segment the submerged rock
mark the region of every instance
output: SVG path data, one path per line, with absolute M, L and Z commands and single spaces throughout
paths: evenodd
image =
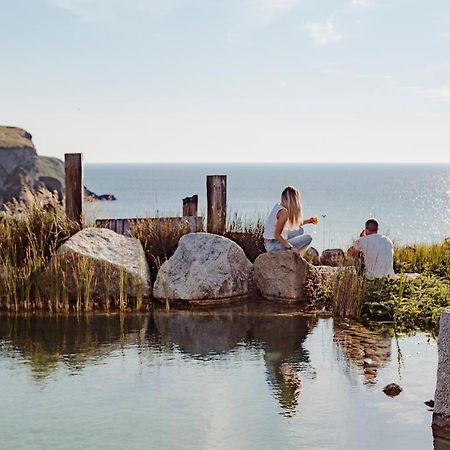
M 107 291 L 112 296 L 118 296 L 121 291 L 126 295 L 132 297 L 142 296 L 149 297 L 151 293 L 151 284 L 149 268 L 141 243 L 137 239 L 123 236 L 107 229 L 93 228 L 86 228 L 73 236 L 60 247 L 46 270 L 47 282 L 51 282 L 48 276 L 55 278 L 63 276 L 68 289 L 68 293 L 72 295 L 76 293 L 77 288 L 83 281 L 88 283 L 93 296 L 102 297 Z
M 403 390 L 398 384 L 394 383 L 391 383 L 389 384 L 383 388 L 383 391 L 387 396 L 392 397 L 398 396 Z
M 153 296 L 158 299 L 194 301 L 206 303 L 210 300 L 223 300 L 247 295 L 249 291 L 249 277 L 252 266 L 241 247 L 229 239 L 218 235 L 207 233 L 190 233 L 180 238 L 178 247 L 172 257 L 161 266 L 155 282 Z
M 340 266 L 344 265 L 345 261 L 345 255 L 342 249 L 327 249 L 322 252 L 322 254 L 320 260 L 322 265 L 329 266 Z
M 305 300 L 305 285 L 309 274 L 314 268 L 296 252 L 290 251 L 284 251 L 282 252 L 267 252 L 257 257 L 254 263 L 254 277 L 256 285 L 263 297 L 270 299 L 284 300 L 289 302 L 296 301 Z

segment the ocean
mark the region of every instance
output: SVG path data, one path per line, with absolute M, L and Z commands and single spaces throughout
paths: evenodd
M 318 225 L 305 225 L 305 231 L 313 236 L 313 246 L 319 250 L 326 248 L 347 247 L 359 234 L 367 218 L 376 217 L 380 223 L 380 231 L 390 237 L 398 244 L 411 244 L 421 242 L 439 242 L 450 235 L 450 164 L 302 164 L 298 163 L 264 164 L 210 164 L 85 164 L 85 186 L 98 194 L 111 193 L 117 197 L 117 201 L 88 203 L 86 207 L 88 221 L 94 218 L 129 218 L 151 216 L 179 216 L 182 211 L 182 198 L 196 194 L 199 196 L 199 214 L 206 217 L 206 175 L 227 175 L 227 189 L 228 218 L 232 218 L 235 214 L 247 220 L 264 219 L 286 185 L 293 185 L 301 189 L 304 217 L 316 216 L 320 219 Z

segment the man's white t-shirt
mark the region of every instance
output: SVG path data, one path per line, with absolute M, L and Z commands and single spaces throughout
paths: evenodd
M 386 277 L 395 275 L 393 268 L 393 243 L 389 238 L 383 235 L 375 234 L 370 235 L 359 238 L 356 242 L 356 246 L 363 252 L 366 271 L 366 275 L 368 279 L 372 279 Z

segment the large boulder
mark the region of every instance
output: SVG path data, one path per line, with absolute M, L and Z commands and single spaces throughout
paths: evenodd
M 155 282 L 153 294 L 155 298 L 163 300 L 177 300 L 201 303 L 205 304 L 223 301 L 247 295 L 249 291 L 249 276 L 252 266 L 241 247 L 229 239 L 222 236 L 206 233 L 191 233 L 181 237 L 177 249 L 170 259 L 164 262 L 159 271 Z
M 438 339 L 438 359 L 437 380 L 435 396 L 435 402 L 433 418 L 433 429 L 435 436 L 441 437 L 446 439 L 450 439 L 450 310 L 446 310 L 441 314 L 440 323 L 440 329 Z
M 296 252 L 290 251 L 283 251 L 281 252 L 267 252 L 257 257 L 254 263 L 254 277 L 256 285 L 263 297 L 288 302 L 293 302 L 305 300 L 305 286 L 308 276 L 314 268 Z
M 327 249 L 322 252 L 322 254 L 320 260 L 321 264 L 327 266 L 341 266 L 345 264 L 345 255 L 342 249 Z
M 77 233 L 64 243 L 57 251 L 44 275 L 50 275 L 57 279 L 63 271 L 69 295 L 74 295 L 78 285 L 84 281 L 88 281 L 93 298 L 104 296 L 107 291 L 111 297 L 118 297 L 120 292 L 130 297 L 149 297 L 151 293 L 151 282 L 149 268 L 141 243 L 137 239 L 120 235 L 108 229 L 94 228 L 87 228 Z

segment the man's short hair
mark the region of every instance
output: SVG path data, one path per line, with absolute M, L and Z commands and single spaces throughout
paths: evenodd
M 366 229 L 372 232 L 377 232 L 379 227 L 378 221 L 374 218 L 371 218 L 366 221 L 365 226 Z

